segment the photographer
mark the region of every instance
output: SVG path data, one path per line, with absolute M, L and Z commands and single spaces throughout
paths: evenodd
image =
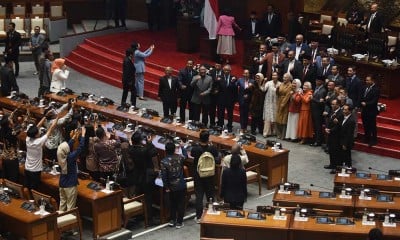
M 85 140 L 85 135 L 86 129 L 83 127 L 78 129 L 74 130 L 71 138 L 68 142 L 64 141 L 58 146 L 57 153 L 57 157 L 58 163 L 61 168 L 61 172 L 59 180 L 60 203 L 59 210 L 61 211 L 66 211 L 70 210 L 76 206 L 76 202 L 78 191 L 77 192 L 78 178 L 78 174 L 77 161 L 78 157 L 84 146 Z M 79 138 L 80 134 L 79 144 L 77 148 L 74 148 L 74 141 Z
M 224 169 L 231 167 L 230 166 L 231 159 L 233 155 L 239 155 L 241 160 L 241 165 L 240 163 L 241 168 L 245 168 L 244 167 L 249 161 L 246 151 L 244 149 L 241 144 L 236 143 L 236 144 L 233 145 L 231 149 L 231 154 L 225 156 L 222 161 L 221 165 L 223 168 Z
M 109 133 L 107 134 L 103 127 L 98 127 L 96 130 L 96 137 L 100 140 L 94 144 L 94 150 L 95 158 L 99 166 L 99 174 L 101 178 L 107 179 L 107 177 L 111 178 L 117 170 L 118 159 L 116 149 L 120 147 L 120 143 L 119 139 L 110 139 L 113 134 L 115 137 L 115 130 L 113 129 L 111 134 Z
M 56 121 L 56 127 L 52 133 L 48 138 L 45 144 L 45 157 L 51 160 L 55 160 L 57 157 L 57 147 L 63 142 L 64 138 L 62 132 L 63 132 L 62 127 L 68 122 L 69 122 L 72 116 L 75 103 L 75 99 L 71 99 L 70 101 L 58 109 L 53 109 L 55 108 L 50 107 L 45 110 L 45 120 L 43 124 L 38 126 L 39 129 L 42 125 L 47 129 Z M 56 120 L 57 115 L 70 108 L 66 115 Z
M 51 135 L 56 127 L 59 120 L 59 115 L 57 114 L 54 120 L 48 129 L 45 135 L 40 137 L 39 127 L 41 126 L 46 119 L 45 117 L 39 122 L 37 126 L 33 126 L 29 127 L 27 131 L 26 144 L 26 151 L 25 174 L 25 186 L 29 189 L 33 189 L 37 190 L 40 183 L 41 174 L 42 168 L 43 150 L 43 146 L 48 139 Z
M 153 214 L 152 211 L 152 203 L 153 201 L 152 196 L 155 186 L 154 182 L 157 175 L 159 171 L 158 158 L 157 159 L 158 152 L 154 145 L 152 144 L 151 139 L 151 135 L 145 133 L 141 131 L 136 131 L 131 138 L 132 145 L 130 146 L 129 153 L 130 156 L 133 160 L 135 167 L 132 176 L 128 176 L 128 179 L 132 177 L 136 179 L 136 194 L 145 194 L 145 199 L 147 206 L 147 210 L 149 221 L 149 225 L 153 225 L 154 223 L 152 219 Z

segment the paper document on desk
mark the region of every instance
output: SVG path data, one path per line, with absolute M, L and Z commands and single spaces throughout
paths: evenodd
M 112 193 L 114 191 L 112 190 L 102 189 L 101 192 L 108 194 Z

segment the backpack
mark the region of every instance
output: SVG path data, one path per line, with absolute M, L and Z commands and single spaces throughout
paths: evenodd
M 215 174 L 215 161 L 214 157 L 210 152 L 206 151 L 200 155 L 197 166 L 197 171 L 200 177 L 200 178 L 204 178 L 214 176 Z

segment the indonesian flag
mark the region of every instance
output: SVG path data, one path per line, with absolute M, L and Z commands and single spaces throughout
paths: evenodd
M 219 13 L 218 6 L 218 0 L 205 0 L 204 15 L 204 25 L 207 30 L 209 33 L 209 39 L 216 39 L 217 33 L 216 34 Z

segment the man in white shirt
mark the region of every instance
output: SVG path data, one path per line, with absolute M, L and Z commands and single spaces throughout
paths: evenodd
M 42 167 L 43 151 L 43 146 L 50 135 L 56 126 L 59 116 L 58 113 L 55 120 L 44 135 L 40 137 L 39 127 L 46 119 L 44 116 L 37 126 L 33 126 L 29 127 L 27 131 L 26 146 L 27 151 L 26 151 L 25 174 L 25 186 L 29 189 L 33 189 L 37 190 L 40 183 L 41 173 L 43 166 Z

